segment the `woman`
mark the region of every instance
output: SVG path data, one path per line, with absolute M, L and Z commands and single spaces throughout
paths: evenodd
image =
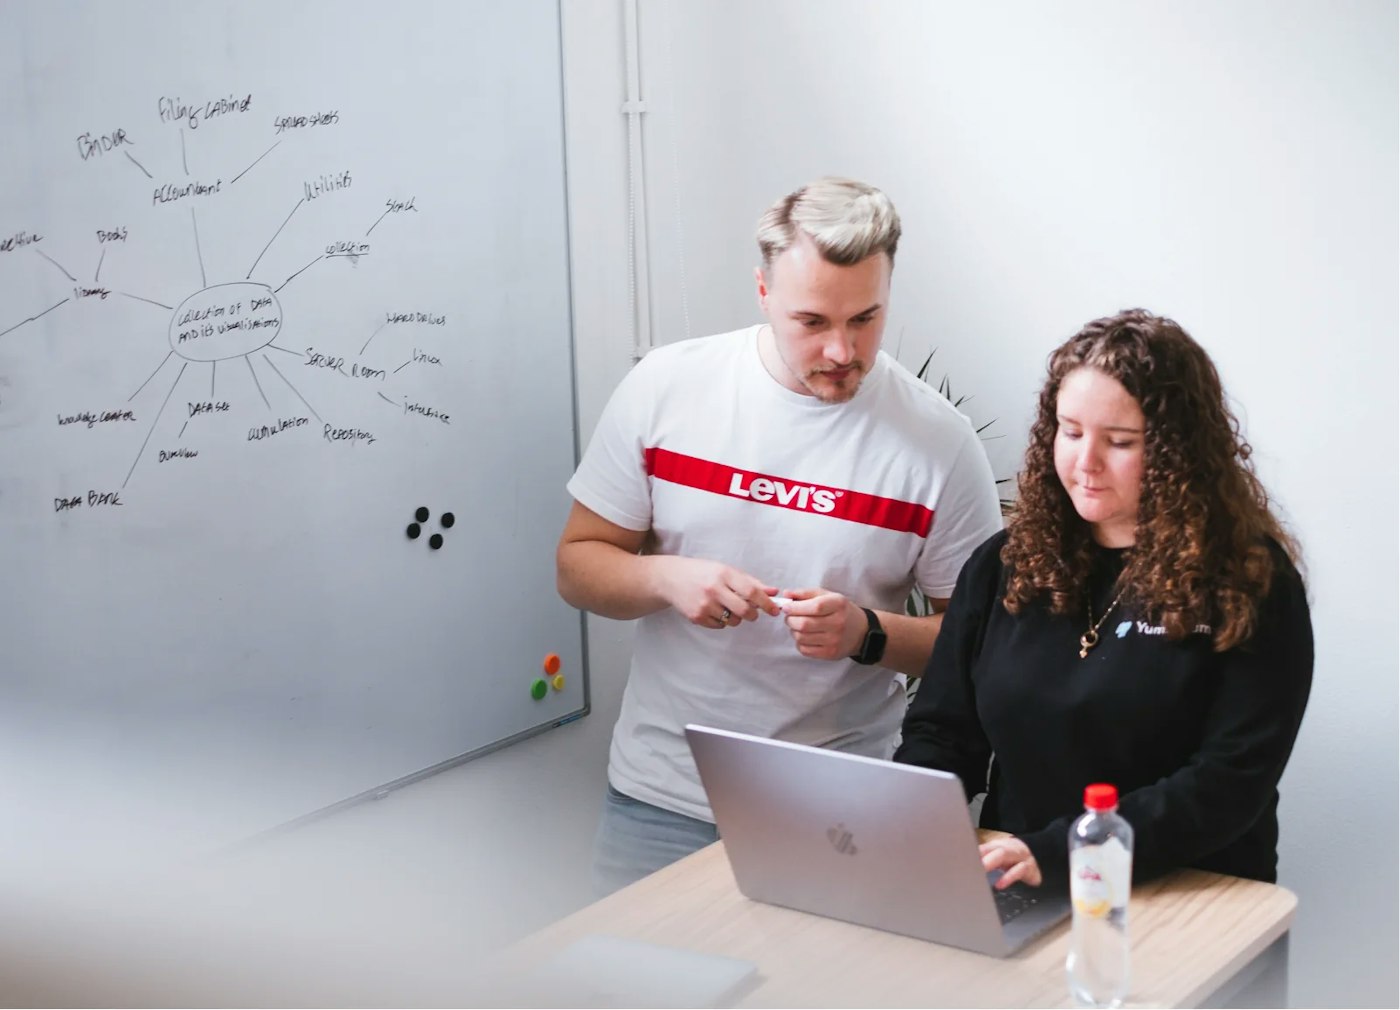
M 1138 881 L 1182 865 L 1273 882 L 1276 878 L 1278 784 L 1296 737 L 1311 685 L 1313 646 L 1307 598 L 1296 566 L 1297 547 L 1272 513 L 1216 371 L 1205 351 L 1173 321 L 1135 309 L 1092 322 L 1052 354 L 1030 439 L 1017 510 L 1008 528 L 980 546 L 962 571 L 924 678 L 907 715 L 896 760 L 958 773 L 970 798 L 986 791 L 981 823 L 1014 836 L 982 845 L 985 866 L 1006 871 L 997 886 L 1067 880 L 1067 834 L 1088 783 L 1107 781 L 1119 787 L 1121 813 L 1135 829 L 1134 876 Z

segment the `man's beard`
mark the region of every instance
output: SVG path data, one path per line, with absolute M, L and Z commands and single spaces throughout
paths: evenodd
M 842 380 L 829 379 L 830 369 L 812 369 L 801 377 L 802 385 L 813 395 L 825 403 L 838 404 L 848 402 L 856 395 L 867 372 L 865 365 L 859 361 L 853 361 L 848 367 L 838 370 L 846 373 Z

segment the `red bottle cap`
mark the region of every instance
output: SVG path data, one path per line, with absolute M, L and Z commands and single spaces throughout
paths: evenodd
M 1109 810 L 1117 806 L 1118 800 L 1117 788 L 1113 785 L 1100 783 L 1088 785 L 1085 789 L 1084 796 L 1084 804 L 1088 809 L 1097 810 Z

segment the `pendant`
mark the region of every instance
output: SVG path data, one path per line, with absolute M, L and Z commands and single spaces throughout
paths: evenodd
M 1079 656 L 1081 659 L 1086 658 L 1089 653 L 1098 643 L 1099 637 L 1096 629 L 1091 629 L 1080 637 L 1080 647 Z

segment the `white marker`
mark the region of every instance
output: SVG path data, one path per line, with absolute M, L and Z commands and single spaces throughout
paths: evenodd
M 769 599 L 781 609 L 786 610 L 791 604 L 795 602 L 793 599 L 782 596 L 774 596 Z

